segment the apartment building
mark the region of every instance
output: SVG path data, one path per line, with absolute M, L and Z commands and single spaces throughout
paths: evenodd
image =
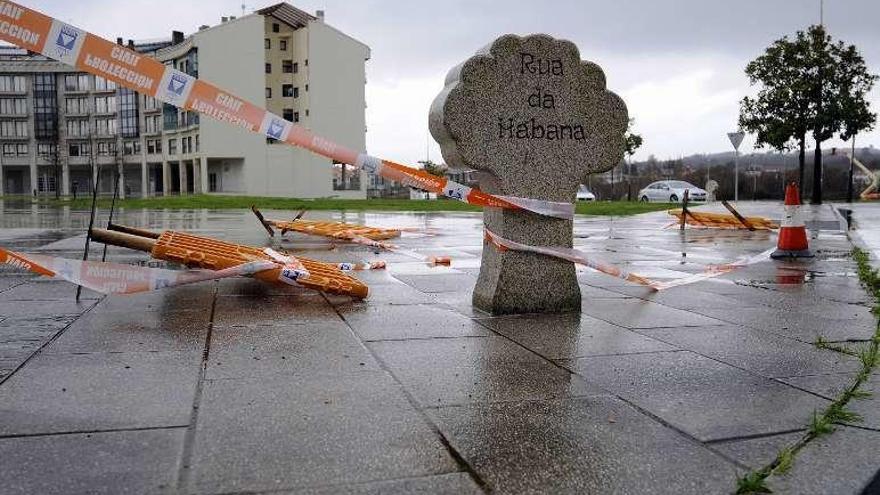
M 42 56 L 10 47 L 0 47 L 0 186 L 4 195 L 24 194 L 67 195 L 88 191 L 96 179 L 90 171 L 100 172 L 99 192 L 111 193 L 118 172 L 120 195 L 141 196 L 201 193 L 262 195 L 294 197 L 366 197 L 366 187 L 360 172 L 311 153 L 160 102 L 89 74 L 76 72 L 69 67 Z M 343 145 L 360 150 L 365 150 L 365 64 L 370 55 L 369 47 L 325 23 L 321 10 L 312 15 L 283 2 L 239 18 L 225 16 L 217 26 L 203 26 L 189 37 L 175 30 L 170 39 L 149 42 L 117 41 L 193 76 L 203 78 Z

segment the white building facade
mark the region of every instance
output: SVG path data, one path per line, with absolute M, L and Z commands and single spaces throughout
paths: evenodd
M 118 172 L 120 196 L 153 196 L 201 193 L 303 197 L 365 198 L 366 185 L 361 173 L 317 155 L 217 121 L 175 108 L 46 58 L 15 49 L 1 49 L 0 54 L 0 183 L 3 195 L 29 194 L 44 195 L 86 193 L 96 179 L 90 171 L 102 174 L 97 180 L 101 194 L 112 193 Z M 282 2 L 240 18 L 225 18 L 215 27 L 204 26 L 188 37 L 175 31 L 170 41 L 143 43 L 128 42 L 128 46 L 187 73 L 206 80 L 352 149 L 365 150 L 365 63 L 371 53 L 366 45 L 325 24 L 321 12 L 316 17 Z

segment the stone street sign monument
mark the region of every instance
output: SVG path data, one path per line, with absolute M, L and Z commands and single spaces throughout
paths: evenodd
M 625 104 L 618 96 L 606 90 L 604 73 L 597 65 L 580 59 L 579 51 L 573 43 L 543 35 L 518 36 L 506 34 L 449 72 L 443 89 L 432 105 L 429 122 L 432 135 L 439 142 L 444 159 L 451 167 L 477 169 L 481 190 L 494 194 L 573 203 L 578 185 L 585 182 L 588 174 L 607 171 L 622 161 L 628 116 Z M 475 306 L 496 314 L 573 311 L 580 309 L 581 299 L 574 266 L 571 262 L 539 254 L 519 251 L 501 251 L 491 244 L 484 244 L 480 274 L 473 296 Z M 572 247 L 573 229 L 572 221 L 521 211 L 486 208 L 484 212 L 485 228 L 503 238 L 529 245 Z

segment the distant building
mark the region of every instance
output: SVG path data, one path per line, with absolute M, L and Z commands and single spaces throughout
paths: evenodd
M 5 46 L 0 49 L 0 190 L 4 194 L 53 194 L 57 187 L 67 196 L 75 186 L 81 194 L 91 188 L 89 165 L 91 158 L 101 167 L 101 192 L 112 192 L 114 170 L 121 172 L 120 193 L 143 196 L 197 193 L 216 193 L 303 197 L 337 196 L 362 199 L 367 193 L 360 172 L 316 155 L 246 131 L 154 100 L 40 55 Z M 128 41 L 127 45 L 193 76 L 200 77 L 334 141 L 360 151 L 365 149 L 365 63 L 370 57 L 369 47 L 325 23 L 322 10 L 312 15 L 281 2 L 241 18 L 225 17 L 214 27 L 204 26 L 188 37 L 175 30 L 170 40 L 143 42 Z

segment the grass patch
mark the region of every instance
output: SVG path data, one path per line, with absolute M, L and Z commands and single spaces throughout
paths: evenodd
M 815 347 L 858 357 L 861 366 L 852 384 L 844 391 L 821 413 L 814 411 L 812 419 L 808 427 L 806 435 L 795 444 L 783 449 L 770 464 L 760 469 L 747 473 L 737 481 L 737 494 L 762 493 L 771 493 L 765 482 L 771 474 L 783 474 L 789 470 L 798 452 L 810 442 L 823 435 L 833 433 L 835 424 L 861 422 L 863 417 L 847 408 L 850 401 L 864 399 L 872 395 L 861 388 L 880 362 L 880 322 L 879 320 L 873 338 L 865 345 L 855 350 L 846 347 L 833 345 L 821 336 L 814 341 Z M 858 266 L 859 280 L 874 299 L 873 313 L 880 316 L 880 274 L 871 267 L 868 254 L 859 248 L 854 248 L 852 255 Z
M 448 200 L 366 199 L 344 199 L 330 198 L 310 199 L 246 196 L 204 195 L 175 196 L 125 199 L 117 201 L 117 207 L 139 209 L 245 209 L 255 205 L 264 209 L 295 210 L 303 209 L 316 210 L 361 211 L 408 211 L 427 212 L 440 211 L 463 212 L 480 212 L 481 208 L 463 202 Z M 616 201 L 597 201 L 593 202 L 577 202 L 576 213 L 586 215 L 606 215 L 624 216 L 671 209 L 677 205 L 668 203 L 651 203 Z M 36 200 L 22 196 L 21 201 L 34 201 L 51 206 L 68 206 L 79 209 L 89 209 L 91 204 L 91 197 L 80 197 L 76 200 L 68 199 L 40 198 Z M 106 197 L 98 198 L 98 207 L 109 208 L 112 199 Z

